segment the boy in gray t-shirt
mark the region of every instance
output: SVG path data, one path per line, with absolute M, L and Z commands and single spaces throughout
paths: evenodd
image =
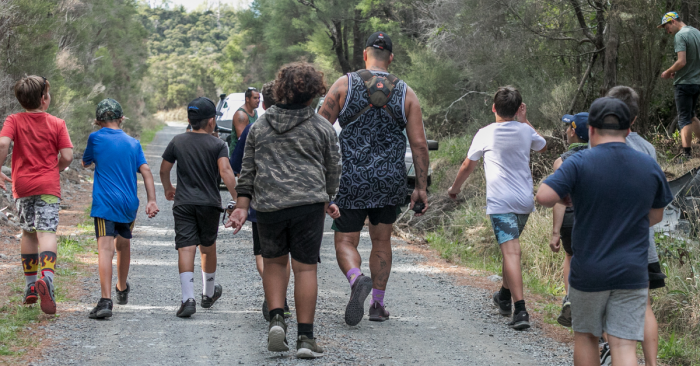
M 645 316 L 645 336 L 642 345 L 646 365 L 656 365 L 656 359 L 658 351 L 658 325 L 654 314 L 652 310 L 650 301 L 648 301 Z M 660 266 L 654 238 L 654 229 L 650 227 L 649 240 L 648 262 L 649 280 L 649 290 L 665 287 L 665 280 L 666 276 L 661 270 Z M 616 86 L 609 91 L 607 96 L 621 100 L 627 105 L 630 111 L 631 125 L 633 126 L 638 115 L 639 109 L 638 105 L 639 97 L 637 93 L 631 88 L 626 86 Z M 644 153 L 648 155 L 657 161 L 656 151 L 653 145 L 647 141 L 636 132 L 630 132 L 626 139 L 626 144 L 635 150 Z

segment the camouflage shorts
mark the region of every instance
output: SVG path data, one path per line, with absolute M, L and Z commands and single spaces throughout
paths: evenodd
M 529 214 L 522 214 L 508 213 L 506 214 L 491 214 L 490 217 L 495 236 L 499 245 L 511 240 L 518 239 L 522 233 L 528 220 Z
M 59 219 L 59 210 L 60 198 L 52 195 L 36 195 L 34 196 L 24 197 L 16 199 L 16 206 L 18 213 L 20 226 L 24 231 L 32 233 L 37 232 L 56 232 Z

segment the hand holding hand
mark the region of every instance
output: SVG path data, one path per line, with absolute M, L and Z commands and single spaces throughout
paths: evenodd
M 0 173 L 0 186 L 3 190 L 7 190 L 6 183 L 12 183 L 12 180 L 4 174 L 2 173 Z
M 237 208 L 233 212 L 229 217 L 225 225 L 226 228 L 234 228 L 234 235 L 238 233 L 247 219 L 248 213 L 247 209 Z
M 448 194 L 451 199 L 456 200 L 456 197 L 461 191 L 462 190 L 458 187 L 451 186 L 448 190 Z
M 327 202 L 325 212 L 333 219 L 337 219 L 340 217 L 340 213 L 339 208 L 336 204 L 331 204 L 330 206 Z
M 561 243 L 560 242 L 561 238 L 560 234 L 556 233 L 557 234 L 553 233 L 551 238 L 550 241 L 549 245 L 552 252 L 557 253 L 559 252 L 561 247 Z
M 410 209 L 413 209 L 414 205 L 419 202 L 422 202 L 425 206 L 421 212 L 420 213 L 416 213 L 415 216 L 422 216 L 428 209 L 428 204 L 427 191 L 423 189 L 423 190 L 414 189 L 413 194 L 412 192 L 411 198 Z
M 175 196 L 176 190 L 176 188 L 171 186 L 170 188 L 166 188 L 165 190 L 165 194 L 166 200 L 171 201 L 173 201 Z
M 149 218 L 153 218 L 154 217 L 159 213 L 159 209 L 156 202 L 154 201 L 150 202 L 148 202 L 146 208 L 146 212 Z

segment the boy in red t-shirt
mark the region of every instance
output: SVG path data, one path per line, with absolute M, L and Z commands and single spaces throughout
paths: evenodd
M 73 158 L 72 144 L 64 121 L 45 112 L 48 108 L 51 100 L 49 92 L 50 84 L 46 78 L 32 75 L 23 77 L 14 86 L 15 96 L 26 112 L 8 116 L 0 133 L 0 163 L 4 163 L 9 151 L 10 144 L 14 142 L 12 158 L 12 180 L 0 172 L 0 188 L 6 190 L 5 182 L 11 182 L 21 227 L 23 231 L 21 242 L 21 258 L 24 270 L 26 284 L 24 300 L 24 304 L 33 304 L 41 296 L 41 310 L 47 314 L 56 314 L 53 279 L 57 255 L 57 245 L 56 234 L 61 190 L 59 172 L 67 168 Z M 41 278 L 37 280 L 37 273 L 41 262 Z

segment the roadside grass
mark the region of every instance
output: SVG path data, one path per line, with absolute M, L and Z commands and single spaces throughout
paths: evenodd
M 23 332 L 29 327 L 34 328 L 34 324 L 44 320 L 53 321 L 60 316 L 60 313 L 54 316 L 44 316 L 38 303 L 31 306 L 22 305 L 24 290 L 24 280 L 20 266 L 13 274 L 11 281 L 11 289 L 8 301 L 0 306 L 0 356 L 8 356 L 10 361 L 24 354 L 34 346 L 39 340 Z M 92 250 L 95 246 L 95 240 L 88 235 L 78 236 L 58 236 L 58 256 L 55 280 L 56 288 L 55 296 L 58 303 L 75 300 L 69 290 L 75 283 L 77 277 L 85 273 L 84 265 L 79 258 Z M 83 229 L 89 229 L 91 225 L 85 224 Z
M 443 258 L 455 263 L 501 275 L 502 257 L 494 237 L 488 217 L 485 212 L 485 180 L 482 166 L 477 168 L 465 185 L 456 203 L 444 197 L 468 151 L 471 136 L 441 140 L 440 151 L 431 152 L 431 162 L 434 171 L 430 211 L 420 219 L 405 217 L 402 223 L 414 230 L 423 233 L 426 240 Z M 657 234 L 657 244 L 662 267 L 667 276 L 665 288 L 651 291 L 653 308 L 659 323 L 660 340 L 659 347 L 659 358 L 670 365 L 700 366 L 700 246 L 695 238 L 691 241 Z M 521 239 L 523 280 L 526 287 L 531 293 L 542 295 L 548 302 L 531 305 L 543 314 L 544 322 L 556 325 L 562 298 L 565 294 L 563 283 L 563 248 L 557 253 L 553 253 L 549 247 L 552 224 L 552 211 L 539 206 L 530 216 Z M 541 157 L 533 158 L 533 172 L 537 171 L 540 177 L 535 176 L 535 186 L 539 180 L 551 173 L 551 163 Z
M 142 131 L 140 135 L 140 143 L 144 151 L 147 147 L 153 140 L 158 132 L 164 128 L 165 123 L 159 123 L 154 126 L 147 128 Z

